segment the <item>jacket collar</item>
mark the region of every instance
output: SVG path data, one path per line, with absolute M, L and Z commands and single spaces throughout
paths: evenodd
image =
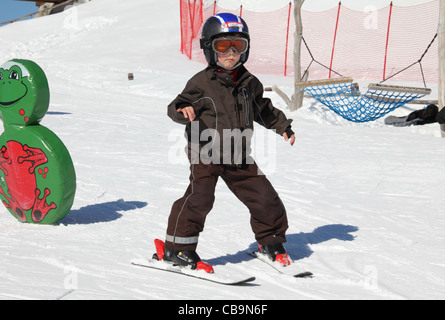
M 210 79 L 213 80 L 218 80 L 227 86 L 233 87 L 241 85 L 251 74 L 243 65 L 236 69 L 235 71 L 235 75 L 236 79 L 234 79 L 234 76 L 221 71 L 221 69 L 217 67 L 209 66 L 207 69 L 208 74 L 210 75 Z

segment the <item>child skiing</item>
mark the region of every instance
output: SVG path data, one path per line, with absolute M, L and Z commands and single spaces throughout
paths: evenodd
M 295 137 L 290 125 L 292 120 L 286 118 L 285 114 L 274 107 L 269 99 L 263 97 L 263 84 L 243 66 L 248 59 L 250 47 L 250 38 L 247 24 L 241 17 L 225 12 L 209 18 L 203 26 L 201 44 L 208 66 L 189 80 L 185 88 L 168 107 L 168 115 L 173 121 L 185 125 L 188 142 L 188 155 L 190 162 L 190 183 L 183 197 L 174 202 L 168 221 L 165 243 L 158 241 L 156 245 L 159 259 L 178 265 L 213 272 L 212 267 L 201 260 L 196 251 L 199 234 L 204 228 L 205 218 L 212 208 L 215 198 L 214 192 L 218 177 L 222 179 L 233 193 L 247 206 L 251 215 L 251 226 L 261 251 L 273 261 L 279 261 L 283 266 L 291 263 L 283 244 L 288 224 L 285 207 L 269 181 L 261 172 L 249 154 L 254 121 L 282 136 L 293 145 Z

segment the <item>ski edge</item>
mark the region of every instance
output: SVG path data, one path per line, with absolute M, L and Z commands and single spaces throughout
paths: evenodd
M 131 262 L 131 264 L 135 266 L 148 268 L 150 269 L 168 272 L 186 276 L 189 277 L 206 281 L 218 284 L 230 286 L 234 286 L 246 284 L 252 282 L 256 280 L 256 277 L 250 277 L 238 280 L 233 281 L 227 280 L 229 281 L 226 281 L 204 277 L 183 272 L 179 269 L 178 270 L 174 269 L 167 269 L 159 267 L 153 265 L 143 264 L 144 263 Z

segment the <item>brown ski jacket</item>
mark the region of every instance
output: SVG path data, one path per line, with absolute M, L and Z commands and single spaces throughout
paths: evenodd
M 263 97 L 264 89 L 262 83 L 242 65 L 235 74 L 235 77 L 210 66 L 198 73 L 189 80 L 184 89 L 168 106 L 168 116 L 175 122 L 186 125 L 186 134 L 188 141 L 188 152 L 189 160 L 193 163 L 200 161 L 206 163 L 212 162 L 216 164 L 239 165 L 254 160 L 249 157 L 250 153 L 250 140 L 253 133 L 254 121 L 268 129 L 275 130 L 277 134 L 281 135 L 285 132 L 291 132 L 291 125 L 292 120 L 287 118 L 283 112 L 273 106 L 271 100 Z M 191 122 L 176 110 L 188 106 L 193 106 L 197 118 Z

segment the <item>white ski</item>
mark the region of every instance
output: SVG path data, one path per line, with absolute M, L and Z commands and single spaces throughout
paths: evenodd
M 152 259 L 153 260 L 144 260 L 143 262 L 137 261 L 132 262 L 132 265 L 140 267 L 148 268 L 178 274 L 183 275 L 197 279 L 203 280 L 223 285 L 228 285 L 232 286 L 241 285 L 257 280 L 255 277 L 250 277 L 238 279 L 234 279 L 224 278 L 214 273 L 210 274 L 203 271 L 198 271 L 190 269 L 186 267 L 181 267 L 170 264 L 165 262 Z

